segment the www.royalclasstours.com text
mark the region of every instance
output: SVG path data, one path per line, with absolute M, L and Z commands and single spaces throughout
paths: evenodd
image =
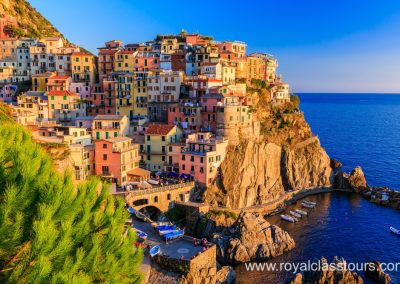
M 282 271 L 291 272 L 294 274 L 301 272 L 314 271 L 324 271 L 331 270 L 346 271 L 346 270 L 355 272 L 368 270 L 372 271 L 379 268 L 384 272 L 400 271 L 400 262 L 396 262 L 380 263 L 380 267 L 373 266 L 369 263 L 360 263 L 346 262 L 332 263 L 317 261 L 319 262 L 311 261 L 305 262 L 284 262 L 280 263 L 270 262 L 255 262 L 245 263 L 245 267 L 247 271 L 251 271 L 280 272 Z

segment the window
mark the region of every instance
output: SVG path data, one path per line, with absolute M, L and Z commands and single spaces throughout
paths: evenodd
M 117 137 L 118 136 L 118 132 L 114 132 L 114 137 Z
M 162 136 L 162 141 L 165 141 L 165 136 Z
M 150 136 L 149 135 L 145 136 L 147 137 L 147 141 L 150 141 Z
M 165 153 L 166 151 L 166 147 L 164 146 L 162 146 L 162 153 Z
M 191 157 L 190 161 L 193 162 L 194 162 L 194 156 L 191 156 Z
M 204 173 L 204 168 L 202 167 L 200 167 L 200 173 Z
M 105 160 L 106 162 L 107 158 L 107 154 L 103 154 L 103 160 Z
M 185 165 L 183 163 L 182 168 L 183 172 L 185 169 Z
M 105 174 L 109 174 L 109 167 L 107 166 L 102 166 L 102 173 Z
M 158 196 L 155 196 L 154 199 L 154 203 L 158 203 Z
M 171 194 L 169 192 L 167 195 L 167 200 L 170 200 L 171 198 Z
M 185 155 L 182 155 L 182 159 L 184 162 L 185 158 Z
M 106 149 L 107 148 L 107 144 L 105 142 L 103 145 L 103 149 Z

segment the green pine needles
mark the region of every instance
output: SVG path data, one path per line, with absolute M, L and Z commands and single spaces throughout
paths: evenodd
M 99 282 L 103 283 L 140 283 L 143 279 L 138 269 L 142 259 L 142 250 L 135 247 L 136 236 L 132 230 L 124 234 L 124 223 L 128 215 L 124 207 L 124 201 L 111 196 L 106 187 L 97 178 L 75 186 L 68 174 L 62 175 L 56 172 L 50 158 L 31 138 L 29 132 L 21 126 L 0 120 L 0 282 L 17 283 L 85 283 Z

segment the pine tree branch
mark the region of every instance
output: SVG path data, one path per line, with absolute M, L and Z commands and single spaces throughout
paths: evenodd
M 18 252 L 11 260 L 7 262 L 4 266 L 5 267 L 9 266 L 9 265 L 18 260 L 20 259 L 18 258 L 21 253 L 27 249 L 31 242 L 31 240 L 27 242 Z M 0 271 L 1 272 L 9 270 L 10 269 L 4 269 Z

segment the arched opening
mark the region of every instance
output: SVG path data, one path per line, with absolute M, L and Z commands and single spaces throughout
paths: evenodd
M 148 200 L 149 199 L 140 199 L 138 200 L 137 200 L 133 202 L 133 206 L 138 206 L 145 205 L 149 203 Z
M 153 220 L 158 220 L 158 219 L 161 214 L 161 213 L 160 209 L 154 206 L 147 206 L 139 210 L 142 213 L 149 217 Z

